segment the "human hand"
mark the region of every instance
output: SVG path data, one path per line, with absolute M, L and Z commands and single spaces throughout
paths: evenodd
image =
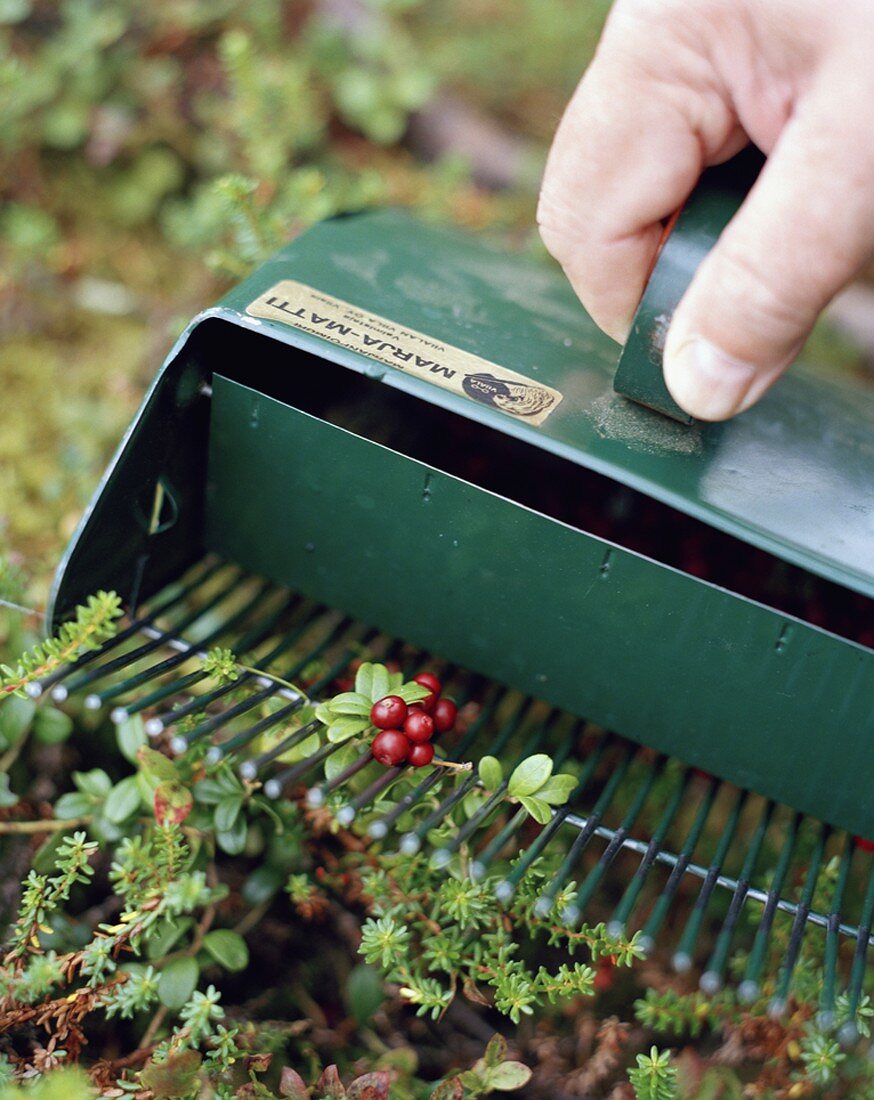
M 684 202 L 705 167 L 727 160 L 751 141 L 769 156 L 756 185 L 699 269 L 673 316 L 664 351 L 665 381 L 675 401 L 689 413 L 703 420 L 725 420 L 754 404 L 794 359 L 822 309 L 874 254 L 874 65 L 874 4 L 865 0 L 616 0 L 594 59 L 578 87 L 558 128 L 547 164 L 538 212 L 541 235 L 595 321 L 620 343 L 625 340 L 659 241 L 662 221 Z

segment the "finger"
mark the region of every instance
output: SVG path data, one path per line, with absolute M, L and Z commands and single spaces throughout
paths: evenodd
M 874 192 L 869 184 L 874 166 L 874 144 L 864 131 L 836 116 L 833 105 L 851 102 L 860 95 L 860 88 L 842 91 L 832 80 L 827 92 L 811 94 L 809 101 L 799 105 L 750 194 L 697 272 L 674 315 L 666 342 L 664 363 L 665 383 L 679 406 L 703 420 L 723 420 L 747 409 L 763 395 L 797 354 L 822 309 L 865 263 L 874 240 Z
M 662 5 L 616 4 L 596 56 L 569 105 L 556 134 L 545 171 L 538 212 L 541 235 L 548 249 L 561 264 L 585 307 L 600 326 L 620 341 L 626 336 L 660 238 L 662 220 L 687 198 L 704 165 L 724 159 L 747 142 L 725 100 L 713 86 L 709 63 L 684 38 L 678 24 L 690 31 L 688 21 L 670 19 L 668 0 Z

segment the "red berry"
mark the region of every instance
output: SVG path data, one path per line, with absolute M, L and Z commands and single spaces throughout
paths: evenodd
M 401 728 L 407 716 L 407 705 L 401 697 L 395 695 L 391 695 L 383 698 L 374 703 L 370 715 L 370 719 L 373 725 L 384 730 Z
M 434 734 L 435 724 L 431 716 L 421 709 L 409 710 L 403 729 L 409 740 L 415 744 L 419 744 L 429 741 Z
M 458 712 L 456 704 L 451 700 L 447 698 L 440 698 L 437 702 L 433 714 L 433 718 L 435 730 L 440 733 L 444 733 L 450 731 L 453 727 L 456 721 Z
M 434 755 L 434 746 L 428 742 L 413 744 L 409 750 L 408 759 L 409 764 L 414 767 L 424 767 L 432 762 Z
M 442 691 L 442 685 L 439 679 L 433 674 L 429 672 L 424 672 L 413 677 L 413 682 L 417 683 L 429 689 L 435 695 L 439 697 Z
M 855 836 L 856 845 L 860 850 L 868 852 L 874 852 L 874 841 L 860 836 Z
M 374 739 L 371 746 L 372 755 L 380 763 L 386 766 L 397 766 L 407 760 L 411 747 L 409 740 L 402 731 L 395 729 L 381 731 Z

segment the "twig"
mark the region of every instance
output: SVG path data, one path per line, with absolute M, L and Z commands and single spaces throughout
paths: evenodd
M 59 819 L 45 819 L 34 821 L 16 821 L 0 822 L 0 834 L 34 834 L 42 832 L 54 832 L 69 828 L 74 828 L 87 824 L 91 821 L 91 814 L 76 818 L 63 820 Z

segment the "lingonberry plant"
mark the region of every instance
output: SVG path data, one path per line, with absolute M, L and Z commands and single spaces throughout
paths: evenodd
M 767 1052 L 773 1079 L 796 1095 L 872 1084 L 869 1063 L 834 1039 L 848 1027 L 867 1037 L 873 1010 L 867 995 L 855 1006 L 840 998 L 832 1032 L 817 1022 L 821 944 L 806 942 L 792 1015 L 783 1023 L 765 1018 L 773 983 L 748 1007 L 729 988 L 716 996 L 638 985 L 635 963 L 643 955 L 637 937 L 612 934 L 604 925 L 568 921 L 577 884 L 569 882 L 552 896 L 545 890 L 566 847 L 522 861 L 515 846 L 497 847 L 486 862 L 471 841 L 478 831 L 496 838 L 510 821 L 532 839 L 574 792 L 578 777 L 546 752 L 520 753 L 507 763 L 501 748 L 475 762 L 454 760 L 479 712 L 478 700 L 457 709 L 431 672 L 406 681 L 398 670 L 368 659 L 322 703 L 308 697 L 305 685 L 323 676 L 323 667 L 304 670 L 302 686 L 277 682 L 303 700 L 291 719 L 252 750 L 312 755 L 326 749 L 322 800 L 300 787 L 270 798 L 239 755 L 184 740 L 203 714 L 191 713 L 150 745 L 141 715 L 129 715 L 113 731 L 67 702 L 64 710 L 27 696 L 25 682 L 79 651 L 69 633 L 11 667 L 18 687 L 0 705 L 7 782 L 0 790 L 0 840 L 5 867 L 22 867 L 23 884 L 7 929 L 0 978 L 0 1026 L 8 1044 L 0 1062 L 0 1078 L 44 1081 L 78 1100 L 84 1079 L 60 1073 L 68 1062 L 88 1064 L 90 1084 L 112 1097 L 261 1097 L 446 1100 L 528 1088 L 533 1096 L 553 1095 L 563 1071 L 546 1069 L 538 1035 L 556 1034 L 628 983 L 628 1006 L 636 1002 L 637 1027 L 602 1023 L 578 1086 L 593 1097 L 624 1083 L 638 1098 L 735 1094 L 738 1078 L 723 1065 L 695 1074 L 670 1048 L 698 1035 Z M 417 1066 L 408 1034 L 443 1034 L 472 1011 L 516 1029 L 512 1043 L 539 1066 L 535 1075 L 499 1039 Z M 216 649 L 195 669 L 205 686 L 222 685 L 231 705 L 246 692 L 247 667 L 228 649 Z M 79 648 L 99 630 L 113 631 L 118 603 L 110 596 L 81 611 Z M 386 770 L 370 758 L 377 741 L 388 733 L 403 737 L 406 758 Z M 827 912 L 839 872 L 828 865 L 812 903 Z M 350 816 L 343 814 L 376 773 L 380 787 L 371 805 Z M 112 1029 L 117 1054 L 89 1060 L 89 1049 Z M 389 813 L 402 837 L 400 851 L 378 827 Z M 35 783 L 56 785 L 53 804 L 34 794 Z M 791 920 L 777 928 L 775 952 L 784 950 Z M 305 731 L 290 751 L 283 739 Z M 265 716 L 280 704 L 264 700 Z

